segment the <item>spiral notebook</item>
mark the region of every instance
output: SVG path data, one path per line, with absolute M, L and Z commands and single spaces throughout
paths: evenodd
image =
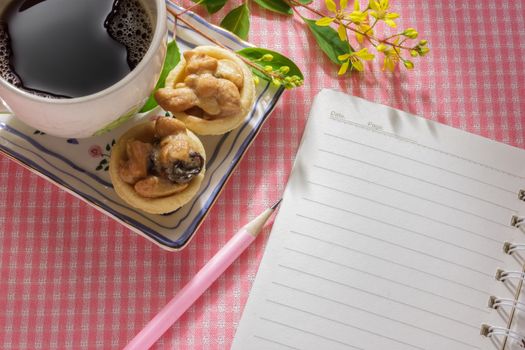
M 525 347 L 525 302 L 523 282 L 525 274 L 525 223 L 521 226 L 525 205 L 525 151 L 499 143 L 393 109 L 334 91 L 324 89 L 315 99 L 291 176 L 263 258 L 234 340 L 232 350 L 259 349 L 318 349 L 458 350 L 521 349 Z

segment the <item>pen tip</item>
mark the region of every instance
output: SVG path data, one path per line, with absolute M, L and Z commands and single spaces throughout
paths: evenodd
M 275 210 L 280 204 L 282 200 L 282 198 L 280 199 L 274 204 L 270 207 L 272 210 Z

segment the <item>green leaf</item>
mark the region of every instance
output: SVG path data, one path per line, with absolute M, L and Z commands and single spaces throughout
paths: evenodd
M 298 0 L 298 2 L 300 2 L 302 4 L 307 5 L 313 2 L 313 0 Z
M 268 10 L 278 13 L 288 15 L 292 15 L 293 11 L 289 5 L 283 0 L 254 0 L 258 5 Z
M 240 37 L 240 38 L 245 40 L 247 39 L 250 25 L 249 18 L 249 10 L 245 2 L 242 5 L 230 11 L 221 22 L 220 25 L 222 28 L 226 29 Z
M 238 54 L 248 59 L 254 63 L 264 68 L 266 66 L 271 66 L 273 70 L 278 71 L 281 67 L 285 66 L 289 67 L 289 71 L 284 76 L 291 76 L 295 75 L 301 78 L 301 80 L 305 80 L 303 74 L 296 64 L 291 60 L 285 56 L 277 52 L 266 49 L 260 48 L 246 48 L 241 50 L 237 51 Z M 256 75 L 263 79 L 271 81 L 269 77 L 256 69 L 252 69 L 255 75 Z M 270 55 L 274 58 L 270 61 L 263 61 L 259 60 L 265 55 Z
M 199 0 L 191 0 L 195 3 L 202 5 L 206 8 L 207 12 L 211 14 L 218 12 L 227 2 L 227 0 L 203 0 L 197 1 Z
M 320 26 L 316 25 L 314 20 L 308 19 L 303 17 L 303 19 L 308 26 L 315 38 L 322 51 L 325 53 L 330 60 L 338 65 L 342 63 L 338 60 L 338 56 L 349 53 L 354 51 L 347 41 L 341 41 L 337 32 L 337 31 L 330 27 Z
M 175 40 L 174 40 L 169 43 L 167 47 L 167 51 L 161 74 L 153 92 L 150 96 L 146 103 L 139 112 L 142 113 L 149 111 L 156 107 L 158 105 L 154 97 L 154 92 L 160 88 L 164 87 L 166 78 L 171 70 L 179 63 L 180 59 L 180 55 L 178 47 Z

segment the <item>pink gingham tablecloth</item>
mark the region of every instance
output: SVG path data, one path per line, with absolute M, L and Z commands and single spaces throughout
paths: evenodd
M 177 253 L 166 252 L 80 201 L 6 158 L 0 155 L 0 349 L 121 349 L 231 236 L 240 227 L 278 197 L 285 186 L 313 96 L 323 87 L 335 88 L 524 149 L 525 123 L 525 2 L 510 0 L 488 1 L 439 1 L 391 0 L 391 6 L 402 15 L 398 23 L 401 28 L 413 26 L 429 41 L 431 52 L 424 60 L 418 60 L 412 72 L 382 73 L 380 63 L 374 63 L 371 71 L 343 78 L 337 78 L 337 68 L 322 55 L 300 19 L 276 15 L 250 3 L 252 15 L 251 42 L 283 53 L 294 58 L 307 77 L 305 86 L 286 93 L 232 177 L 204 223 L 186 249 Z M 266 231 L 156 344 L 154 349 L 229 349 L 263 252 L 268 231 Z M 210 17 L 198 11 L 216 24 L 220 15 Z M 325 11 L 324 4 L 316 0 L 314 6 Z M 226 5 L 228 10 L 238 5 L 235 0 Z

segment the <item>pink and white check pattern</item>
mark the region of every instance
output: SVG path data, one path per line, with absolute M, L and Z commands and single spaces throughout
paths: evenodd
M 295 59 L 307 77 L 306 86 L 286 93 L 234 174 L 196 236 L 184 251 L 177 253 L 166 252 L 5 157 L 0 155 L 0 349 L 118 349 L 123 347 L 147 322 L 243 224 L 280 196 L 287 179 L 313 97 L 323 87 L 334 88 L 525 149 L 525 1 L 437 1 L 391 0 L 391 5 L 401 14 L 400 27 L 414 26 L 429 43 L 432 52 L 410 72 L 382 73 L 378 62 L 370 72 L 341 79 L 337 77 L 337 68 L 322 55 L 301 21 L 273 14 L 252 4 L 251 42 L 282 52 Z M 242 256 L 165 335 L 156 345 L 154 349 L 229 349 L 265 245 L 264 234 Z M 314 6 L 325 11 L 319 0 L 315 0 Z M 220 18 L 216 15 L 210 19 L 215 23 Z

